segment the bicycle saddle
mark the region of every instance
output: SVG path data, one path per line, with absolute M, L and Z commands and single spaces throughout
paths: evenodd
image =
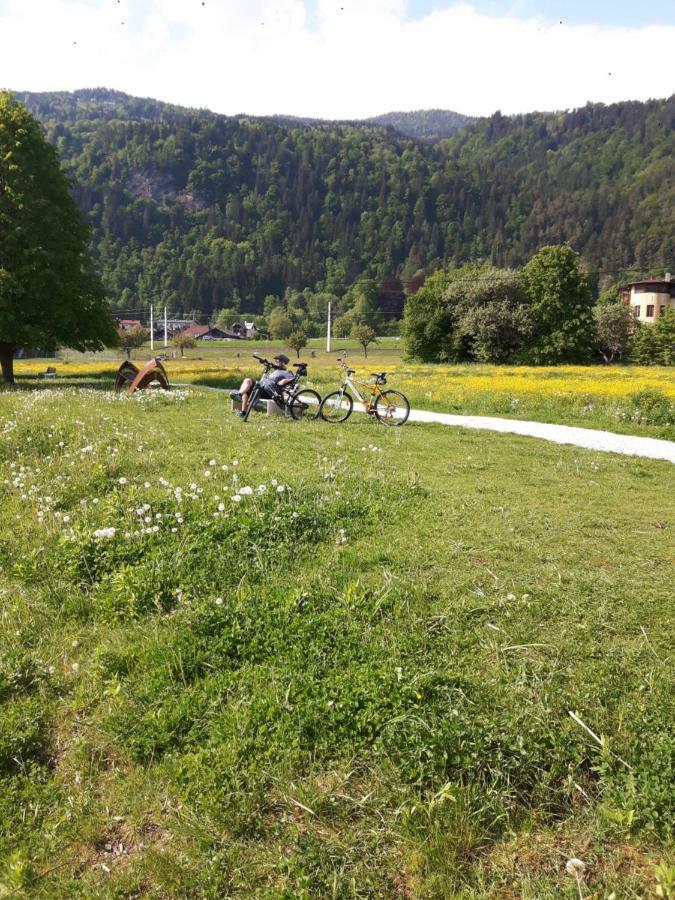
M 383 379 L 385 378 L 387 373 L 385 372 L 377 373 L 371 372 L 370 375 L 378 379 Z

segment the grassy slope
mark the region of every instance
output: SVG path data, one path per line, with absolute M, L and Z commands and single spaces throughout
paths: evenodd
M 670 644 L 673 468 L 663 463 L 597 454 L 518 438 L 413 425 L 394 431 L 357 419 L 342 427 L 256 418 L 244 426 L 230 417 L 221 398 L 122 400 L 65 391 L 0 397 L 2 620 L 0 852 L 7 862 L 0 883 L 25 896 L 252 896 L 575 897 L 578 889 L 563 867 L 571 855 L 587 862 L 587 884 L 600 895 L 644 896 L 666 851 L 672 817 Z M 267 493 L 232 503 L 232 487 L 267 483 Z M 606 742 L 602 750 L 567 714 L 572 709 Z M 112 539 L 93 538 L 94 529 L 114 525 L 120 530 Z M 159 533 L 124 539 L 123 532 L 156 525 Z M 134 525 L 145 502 L 151 523 Z M 196 499 L 175 500 L 176 484 Z M 224 500 L 228 518 L 212 516 Z M 271 478 L 290 487 L 279 495 Z

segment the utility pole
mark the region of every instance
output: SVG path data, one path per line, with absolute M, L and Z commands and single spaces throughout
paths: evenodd
M 329 353 L 331 352 L 331 301 L 329 301 L 328 304 L 327 334 L 326 348 L 326 352 Z
M 168 329 L 167 312 L 167 308 L 165 305 L 164 310 L 164 348 L 168 347 Z
M 150 348 L 153 353 L 154 351 L 154 321 L 153 310 L 153 306 L 151 303 L 150 308 Z

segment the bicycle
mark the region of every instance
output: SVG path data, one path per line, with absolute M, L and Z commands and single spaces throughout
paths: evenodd
M 369 373 L 375 378 L 375 382 L 364 382 L 352 379 L 356 371 L 345 364 L 346 355 L 344 352 L 338 364 L 344 373 L 343 382 L 339 389 L 325 396 L 322 401 L 319 414 L 324 421 L 338 423 L 346 421 L 353 411 L 354 399 L 347 391 L 348 387 L 354 393 L 359 402 L 363 404 L 366 413 L 375 417 L 380 423 L 390 426 L 402 426 L 407 421 L 410 411 L 409 401 L 401 392 L 394 390 L 382 391 L 382 386 L 387 384 L 387 372 Z M 370 389 L 370 396 L 368 400 L 362 397 L 356 385 Z
M 276 388 L 263 384 L 261 380 L 256 381 L 251 390 L 246 411 L 242 417 L 243 421 L 247 421 L 249 416 L 259 399 L 271 399 L 281 409 L 289 413 L 294 420 L 305 418 L 312 420 L 318 418 L 321 401 L 321 395 L 313 389 L 299 387 L 300 378 L 307 376 L 307 363 L 297 363 L 293 365 L 297 370 L 290 382 L 281 388 Z M 263 378 L 275 367 L 272 362 L 254 353 L 253 357 L 265 366 Z M 264 391 L 272 396 L 260 397 Z

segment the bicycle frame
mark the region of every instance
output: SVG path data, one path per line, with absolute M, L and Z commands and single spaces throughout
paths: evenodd
M 268 360 L 253 353 L 254 358 L 264 366 L 264 372 L 262 378 L 255 381 L 250 393 L 247 408 L 243 418 L 247 421 L 250 413 L 255 407 L 263 388 L 271 394 L 269 398 L 279 408 L 296 419 L 294 400 L 296 393 L 300 394 L 300 379 L 307 376 L 307 363 L 297 364 L 295 373 L 289 372 L 291 379 L 288 383 L 282 386 L 269 386 L 263 384 L 263 379 L 275 366 Z M 320 395 L 311 389 L 309 393 L 316 394 L 317 410 L 320 405 Z M 304 405 L 300 404 L 297 409 L 307 409 Z
M 373 407 L 375 401 L 383 392 L 378 384 L 374 382 L 365 382 L 353 379 L 350 374 L 345 373 L 344 379 L 339 389 L 340 393 L 343 394 L 348 386 L 354 394 L 356 399 L 366 407 L 366 411 L 370 411 Z M 369 400 L 366 400 L 359 391 L 356 385 L 370 389 L 370 395 Z
M 410 412 L 409 400 L 400 391 L 388 389 L 383 391 L 382 386 L 387 384 L 387 372 L 371 373 L 375 381 L 365 381 L 354 378 L 355 370 L 345 363 L 346 356 L 344 352 L 338 364 L 344 374 L 339 388 L 324 397 L 321 404 L 320 413 L 325 420 L 333 422 L 345 422 L 354 409 L 354 396 L 368 415 L 375 418 L 384 425 L 403 425 L 408 419 Z M 368 389 L 369 395 L 364 390 L 363 395 L 360 389 Z

